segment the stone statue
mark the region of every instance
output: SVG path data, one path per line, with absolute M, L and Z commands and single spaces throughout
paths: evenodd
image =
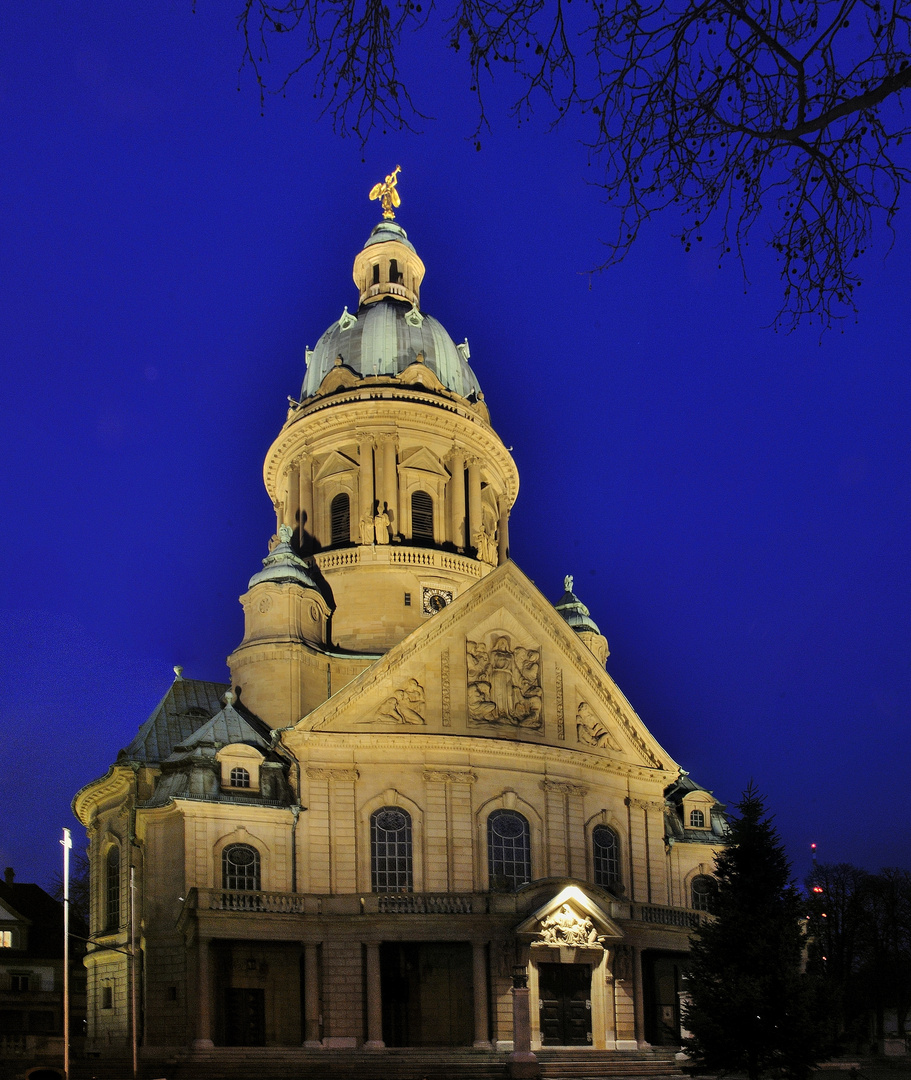
M 410 678 L 403 688 L 396 690 L 393 695 L 382 704 L 375 718 L 377 722 L 389 722 L 414 726 L 427 724 L 422 714 L 425 707 L 425 698 L 424 689 L 415 678 Z
M 566 592 L 572 592 L 573 588 L 574 579 L 572 575 L 567 575 L 564 579 L 564 588 Z
M 611 735 L 607 728 L 595 715 L 592 709 L 587 702 L 581 701 L 578 707 L 576 716 L 577 736 L 577 741 L 583 745 L 596 746 L 607 746 L 616 751 L 620 751 L 621 747 Z
M 361 545 L 372 545 L 374 542 L 374 515 L 370 509 L 360 520 L 359 525 Z
M 468 681 L 469 722 L 475 724 L 499 724 L 538 730 L 543 728 L 542 708 L 543 692 L 540 683 L 540 649 L 520 646 L 513 648 L 507 635 L 499 633 L 490 636 L 487 642 L 466 641 Z
M 281 543 L 289 544 L 294 534 L 294 531 L 292 527 L 286 524 L 282 524 L 278 529 L 278 533 Z
M 497 561 L 497 550 L 496 545 L 492 537 L 483 524 L 482 524 L 475 534 L 474 539 L 478 559 L 483 562 L 490 564 L 495 565 Z
M 384 508 L 374 516 L 374 526 L 376 539 L 376 543 L 382 545 L 388 545 L 390 541 L 390 535 L 389 531 L 390 523 L 390 517 L 388 513 L 388 507 L 384 503 Z
M 380 200 L 383 211 L 383 219 L 393 220 L 395 216 L 393 208 L 398 207 L 401 201 L 397 188 L 397 175 L 401 170 L 401 166 L 397 165 L 391 174 L 386 176 L 384 182 L 375 184 L 369 194 L 369 200 Z

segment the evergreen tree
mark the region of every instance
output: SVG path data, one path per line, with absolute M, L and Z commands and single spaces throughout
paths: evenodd
M 751 784 L 738 805 L 738 817 L 732 822 L 728 843 L 716 858 L 717 893 L 713 915 L 694 937 L 687 986 L 689 1001 L 683 1021 L 690 1034 L 683 1047 L 691 1061 L 686 1071 L 698 1074 L 738 1072 L 756 1080 L 764 1076 L 803 1080 L 823 1054 L 824 1028 L 818 1015 L 816 979 L 803 971 L 804 937 L 801 920 L 805 906 L 791 880 L 789 862 L 761 798 Z

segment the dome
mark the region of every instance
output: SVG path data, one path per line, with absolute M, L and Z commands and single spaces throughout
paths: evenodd
M 476 400 L 480 393 L 479 383 L 467 361 L 467 346 L 456 346 L 444 327 L 435 319 L 398 300 L 385 297 L 359 309 L 356 316 L 345 311 L 341 319 L 331 325 L 308 354 L 308 366 L 301 392 L 301 401 L 316 394 L 323 380 L 336 364 L 337 359 L 360 376 L 398 376 L 421 355 L 424 362 L 446 388 L 467 399 Z
M 293 533 L 289 526 L 283 525 L 279 528 L 280 542 L 263 561 L 263 569 L 251 577 L 248 584 L 249 589 L 262 582 L 292 582 L 309 589 L 317 589 L 306 564 L 294 551 L 289 542 Z
M 567 576 L 564 581 L 565 592 L 559 601 L 555 604 L 555 608 L 575 632 L 590 632 L 596 634 L 600 634 L 599 628 L 591 618 L 589 610 L 573 591 L 573 580 L 571 576 Z

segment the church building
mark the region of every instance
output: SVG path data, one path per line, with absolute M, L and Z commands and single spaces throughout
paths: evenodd
M 92 921 L 87 967 L 89 1045 L 101 1052 L 128 1048 L 134 1027 L 143 1048 L 298 1047 L 301 1054 L 407 1047 L 463 1047 L 505 1052 L 513 1048 L 513 988 L 528 985 L 531 1049 L 585 1047 L 619 1052 L 680 1045 L 680 984 L 690 933 L 712 908 L 714 854 L 725 837 L 723 809 L 655 740 L 605 669 L 608 643 L 567 576 L 555 604 L 510 559 L 508 523 L 520 482 L 515 464 L 495 429 L 467 351 L 420 304 L 424 263 L 393 213 L 398 199 L 395 172 L 370 193 L 382 201 L 383 217 L 353 261 L 357 299 L 307 352 L 303 385 L 265 459 L 264 482 L 277 514 L 275 534 L 240 599 L 245 624 L 224 682 L 177 677 L 107 773 L 78 791 L 73 806 L 91 841 Z

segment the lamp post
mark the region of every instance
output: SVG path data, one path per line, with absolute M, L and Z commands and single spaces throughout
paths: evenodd
M 60 842 L 63 848 L 63 1015 L 64 1051 L 63 1069 L 64 1073 L 64 1080 L 69 1080 L 70 1064 L 70 1008 L 69 993 L 70 975 L 69 952 L 69 854 L 72 847 L 71 834 L 69 829 L 63 828 L 63 837 Z

